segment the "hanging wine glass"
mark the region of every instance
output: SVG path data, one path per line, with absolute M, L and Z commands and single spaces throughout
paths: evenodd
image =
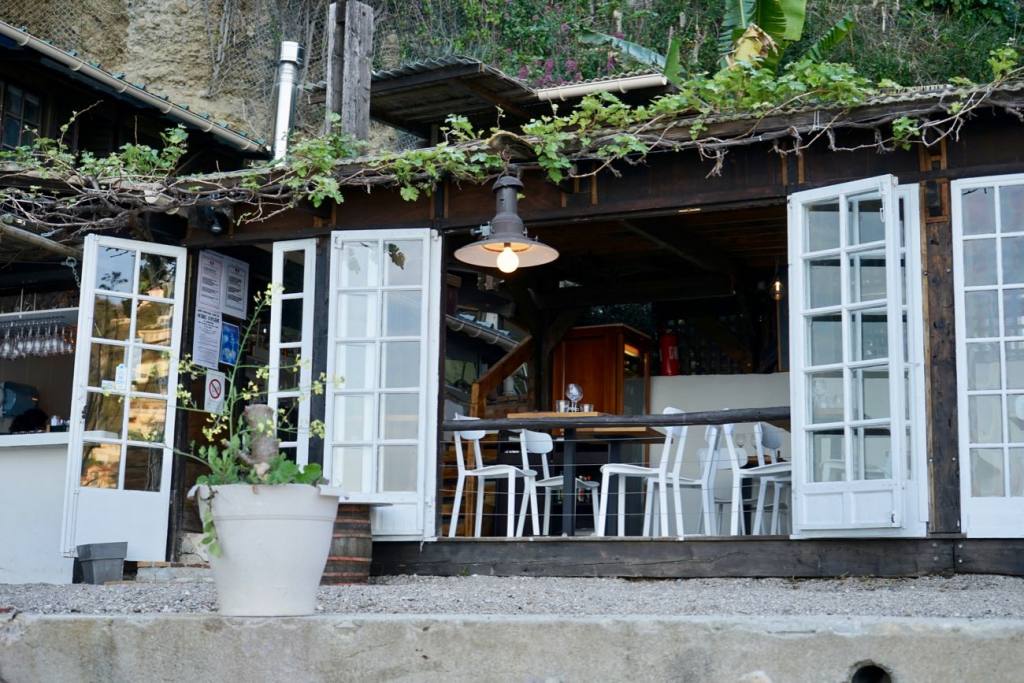
M 570 412 L 578 412 L 579 408 L 579 402 L 582 398 L 583 394 L 582 388 L 577 384 L 571 383 L 567 385 L 566 393 L 566 397 L 570 402 Z

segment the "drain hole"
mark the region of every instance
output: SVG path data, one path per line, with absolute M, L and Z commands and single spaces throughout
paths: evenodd
M 892 679 L 888 671 L 881 667 L 875 664 L 864 664 L 859 666 L 854 670 L 849 683 L 892 683 Z

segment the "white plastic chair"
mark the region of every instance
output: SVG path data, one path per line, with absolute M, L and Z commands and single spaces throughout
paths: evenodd
M 682 519 L 681 496 L 678 482 L 684 481 L 680 476 L 681 463 L 687 435 L 688 426 L 673 426 L 665 428 L 665 440 L 657 468 L 625 463 L 609 463 L 601 467 L 602 478 L 600 500 L 600 510 L 596 524 L 595 536 L 604 536 L 607 514 L 607 502 L 611 476 L 618 476 L 617 536 L 625 537 L 625 508 L 626 480 L 630 477 L 641 478 L 647 482 L 647 501 L 645 506 L 643 536 L 650 536 L 651 530 L 654 494 L 657 493 L 659 503 L 660 535 L 668 537 L 668 521 L 667 488 L 671 478 L 674 484 L 676 525 L 678 534 L 682 535 Z M 663 414 L 682 414 L 680 409 L 668 407 L 663 410 Z M 669 468 L 671 463 L 673 468 L 670 475 Z
M 716 425 L 709 425 L 705 428 L 704 441 L 704 446 L 698 450 L 697 457 L 700 476 L 696 478 L 681 477 L 678 473 L 679 467 L 676 468 L 677 474 L 669 477 L 669 485 L 679 490 L 688 488 L 700 491 L 701 499 L 701 527 L 704 535 L 711 536 L 713 529 L 717 531 L 717 518 L 714 513 L 715 498 L 714 493 L 715 476 L 718 470 L 723 468 L 723 464 L 717 456 L 720 433 L 720 428 Z M 681 499 L 681 495 L 677 494 L 677 500 Z M 680 531 L 683 525 L 678 522 Z M 682 531 L 678 536 L 683 537 Z
M 553 495 L 555 491 L 564 489 L 564 478 L 560 476 L 551 476 L 549 467 L 548 456 L 554 449 L 554 443 L 550 434 L 522 429 L 519 436 L 524 469 L 529 469 L 531 465 L 529 459 L 529 455 L 541 455 L 541 479 L 532 479 L 529 484 L 533 487 L 532 495 L 534 535 L 537 535 L 537 507 L 536 488 L 544 488 L 543 535 L 547 536 L 550 532 L 551 506 Z M 597 482 L 576 478 L 574 496 L 581 491 L 590 491 L 594 510 L 595 525 L 597 523 L 597 491 L 599 486 Z M 518 535 L 522 535 L 524 520 L 521 515 Z
M 761 533 L 767 483 L 777 480 L 788 482 L 791 475 L 791 462 L 774 462 L 770 464 L 764 463 L 764 452 L 759 448 L 757 466 L 744 468 L 746 457 L 741 464 L 738 450 L 735 445 L 733 436 L 735 428 L 735 424 L 727 424 L 723 427 L 729 458 L 729 464 L 732 470 L 732 485 L 730 503 L 731 511 L 730 534 L 735 536 L 741 534 L 742 520 L 741 516 L 742 502 L 742 483 L 745 478 L 758 481 L 758 496 L 755 510 L 754 533 Z M 781 436 L 778 440 L 781 448 Z
M 477 492 L 474 537 L 481 537 L 484 491 L 487 481 L 508 478 L 508 514 L 507 537 L 522 536 L 524 516 L 528 498 L 532 496 L 534 513 L 533 520 L 533 529 L 535 536 L 538 532 L 538 525 L 536 515 L 536 490 L 533 484 L 537 473 L 527 468 L 520 468 L 506 464 L 483 466 L 480 441 L 488 433 L 483 430 L 462 430 L 454 433 L 454 439 L 458 472 L 458 476 L 448 536 L 455 537 L 466 477 L 476 477 L 479 483 Z M 516 490 L 516 481 L 520 478 L 524 479 L 524 493 L 517 528 L 514 505 Z M 473 444 L 475 468 L 466 469 L 463 447 L 463 441 Z M 456 415 L 454 419 L 469 421 L 479 419 Z

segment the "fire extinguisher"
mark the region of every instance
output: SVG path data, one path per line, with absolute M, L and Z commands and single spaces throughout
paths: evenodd
M 666 376 L 674 376 L 679 374 L 680 365 L 679 360 L 678 339 L 676 334 L 673 330 L 665 329 L 660 336 L 660 345 L 661 375 Z

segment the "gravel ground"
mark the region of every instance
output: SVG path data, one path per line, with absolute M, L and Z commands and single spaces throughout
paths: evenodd
M 1024 618 L 1024 578 L 961 575 L 947 578 L 803 580 L 758 579 L 621 580 L 617 579 L 466 577 L 386 577 L 370 585 L 325 587 L 320 590 L 318 609 L 325 613 L 479 614 L 502 615 L 549 614 L 574 615 L 853 615 L 909 617 Z M 100 614 L 135 613 L 202 613 L 216 610 L 213 584 L 196 582 L 154 583 L 124 583 L 105 586 L 28 584 L 20 585 L 0 584 L 0 611 Z

